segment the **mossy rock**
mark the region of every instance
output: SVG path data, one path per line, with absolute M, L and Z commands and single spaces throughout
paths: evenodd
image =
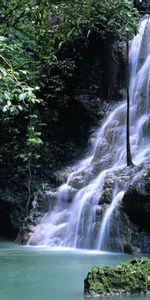
M 106 266 L 102 267 L 98 266 L 94 266 L 88 274 L 84 282 L 84 292 L 86 296 L 104 296 L 115 295 L 128 294 L 126 295 L 133 294 L 146 294 L 150 293 L 150 259 L 146 258 L 142 258 L 140 259 L 136 259 L 132 260 L 127 263 L 123 263 L 116 266 Z

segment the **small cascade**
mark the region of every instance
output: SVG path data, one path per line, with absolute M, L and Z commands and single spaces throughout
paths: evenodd
M 68 225 L 68 229 L 66 232 L 65 245 L 72 246 L 78 248 L 82 248 L 84 244 L 86 248 L 90 248 L 93 230 L 93 226 L 95 218 L 95 211 L 98 204 L 98 201 L 101 194 L 104 181 L 106 175 L 106 171 L 102 171 L 100 175 L 77 193 L 74 199 L 74 203 L 72 209 L 72 213 L 69 220 Z
M 110 249 L 112 248 L 110 244 L 110 224 L 112 216 L 112 215 L 118 204 L 122 199 L 124 195 L 124 191 L 121 191 L 117 193 L 116 190 L 114 192 L 113 199 L 109 207 L 106 212 L 102 221 L 101 228 L 98 239 L 97 244 L 97 249 L 102 249 L 100 250 L 106 249 L 104 250 Z M 116 231 L 116 237 L 117 235 L 118 231 L 117 233 Z
M 35 227 L 29 239 L 28 244 L 33 245 L 42 245 L 70 247 L 109 250 L 113 248 L 111 240 L 119 239 L 119 210 L 117 209 L 126 189 L 130 183 L 137 175 L 137 170 L 126 168 L 126 101 L 122 101 L 110 114 L 92 139 L 91 147 L 89 152 L 85 159 L 75 165 L 65 184 L 58 188 L 57 193 L 57 198 L 54 207 L 46 214 L 41 223 Z M 150 149 L 149 145 L 150 141 L 150 75 L 150 21 L 148 16 L 145 16 L 141 22 L 138 34 L 134 38 L 131 43 L 129 56 L 130 68 L 130 85 L 129 89 L 131 106 L 130 104 L 130 135 L 132 156 L 134 164 L 137 166 L 150 164 Z M 111 226 L 114 218 L 116 226 Z

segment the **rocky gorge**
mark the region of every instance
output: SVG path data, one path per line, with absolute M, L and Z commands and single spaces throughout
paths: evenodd
M 132 145 L 134 160 L 134 166 L 126 167 L 125 160 L 125 113 L 126 59 L 125 43 L 102 42 L 94 35 L 90 36 L 89 43 L 84 49 L 85 53 L 80 49 L 83 56 L 76 73 L 76 83 L 68 105 L 61 113 L 60 131 L 55 130 L 59 137 L 65 133 L 65 137 L 60 141 L 58 137 L 58 155 L 54 162 L 44 151 L 42 166 L 44 170 L 39 172 L 29 187 L 28 174 L 21 178 L 19 174 L 9 174 L 9 189 L 5 177 L 1 179 L 3 187 L 0 192 L 1 203 L 0 207 L 1 223 L 0 227 L 4 229 L 0 232 L 3 237 L 14 239 L 21 243 L 27 243 L 31 245 L 44 244 L 52 246 L 64 246 L 126 252 L 131 253 L 150 253 L 150 229 L 149 225 L 150 205 L 150 180 L 148 142 L 149 138 L 149 108 L 147 94 L 149 83 L 147 72 L 147 67 L 144 63 L 148 56 L 144 42 L 147 42 L 147 36 L 149 28 L 149 23 L 146 32 L 143 36 L 143 44 L 139 50 L 137 69 L 141 70 L 138 75 L 136 85 L 131 86 L 131 93 L 137 89 L 131 110 L 133 121 L 131 125 Z M 85 141 L 90 136 L 88 150 L 84 153 Z M 90 134 L 92 128 L 97 126 L 98 121 L 101 129 L 95 130 Z M 70 145 L 67 149 L 67 143 L 71 137 L 72 149 L 70 154 Z M 30 187 L 32 195 L 28 204 L 27 200 Z M 86 157 L 74 164 L 78 157 Z M 148 81 L 142 81 L 140 76 L 144 77 Z M 64 167 L 70 160 L 70 167 Z M 135 111 L 135 101 L 139 102 Z M 111 214 L 106 214 L 111 207 Z M 133 131 L 136 126 L 138 133 Z M 141 148 L 140 141 L 144 141 Z M 59 170 L 60 165 L 63 166 L 62 170 Z M 144 120 L 145 110 L 147 115 Z M 114 201 L 115 206 L 110 206 Z M 139 117 L 139 123 L 135 116 Z M 81 45 L 78 40 L 77 46 Z M 91 47 L 94 42 L 95 48 Z M 90 59 L 87 65 L 88 56 Z M 80 140 L 79 145 L 76 141 Z M 144 98 L 144 106 L 142 101 Z
M 147 52 L 147 37 L 149 33 L 149 20 L 147 16 L 142 19 L 140 30 L 132 43 L 130 52 L 131 76 L 130 82 L 131 108 L 132 117 L 131 122 L 131 146 L 134 164 L 129 167 L 125 166 L 126 151 L 125 144 L 125 123 L 126 105 L 124 101 L 113 110 L 91 138 L 91 146 L 85 158 L 76 164 L 63 184 L 58 189 L 56 199 L 51 206 L 49 211 L 39 225 L 30 228 L 33 233 L 31 233 L 28 242 L 32 245 L 41 244 L 53 246 L 64 246 L 105 250 L 124 251 L 132 253 L 137 252 L 142 252 L 149 253 L 149 228 L 148 224 L 149 208 L 149 149 L 148 145 L 149 133 L 147 126 L 149 118 L 149 80 L 147 79 L 148 73 L 149 52 Z

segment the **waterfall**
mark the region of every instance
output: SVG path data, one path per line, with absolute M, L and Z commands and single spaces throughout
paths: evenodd
M 111 239 L 115 240 L 119 239 L 119 216 L 117 213 L 117 209 L 127 187 L 136 177 L 142 169 L 131 169 L 126 167 L 126 101 L 124 101 L 116 107 L 115 107 L 103 124 L 96 132 L 91 144 L 91 148 L 86 158 L 74 166 L 74 170 L 69 176 L 66 183 L 57 189 L 57 199 L 55 205 L 44 217 L 41 223 L 35 227 L 29 239 L 28 244 L 33 245 L 47 245 L 51 246 L 99 249 L 111 249 Z M 150 165 L 150 149 L 149 145 L 150 139 L 150 106 L 149 102 L 150 92 L 150 21 L 147 15 L 142 20 L 140 25 L 138 34 L 135 36 L 130 45 L 129 61 L 130 65 L 130 82 L 129 91 L 131 104 L 130 107 L 130 131 L 131 149 L 133 161 L 136 166 Z M 117 223 L 111 223 L 116 214 Z
M 112 215 L 112 214 L 116 208 L 116 207 L 120 200 L 121 201 L 124 195 L 124 191 L 120 191 L 119 193 L 116 193 L 116 191 L 114 191 L 114 195 L 113 200 L 110 205 L 106 212 L 104 217 L 102 221 L 101 228 L 98 240 L 97 247 L 99 249 L 105 249 L 110 247 L 108 244 L 106 247 L 106 243 L 109 243 L 110 239 L 110 223 Z

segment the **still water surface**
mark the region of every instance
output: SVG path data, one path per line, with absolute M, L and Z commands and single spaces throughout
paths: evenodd
M 95 252 L 91 251 L 66 249 L 60 250 L 57 249 L 41 248 L 23 247 L 7 243 L 0 243 L 0 300 L 85 300 L 83 293 L 83 282 L 90 267 L 97 264 L 102 265 L 114 264 L 119 262 L 126 261 L 132 258 L 132 256 Z M 150 299 L 150 296 L 133 296 L 131 297 L 110 297 L 106 299 L 113 300 L 117 299 L 120 300 L 146 300 Z

